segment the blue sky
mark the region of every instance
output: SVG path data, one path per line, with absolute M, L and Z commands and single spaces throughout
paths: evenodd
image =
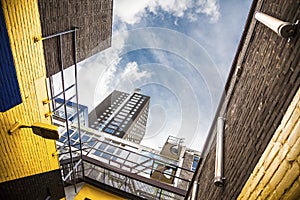
M 89 109 L 93 108 L 115 89 L 121 90 L 130 93 L 133 89 L 138 87 L 142 89 L 142 93 L 150 96 L 151 100 L 147 131 L 142 144 L 157 149 L 161 148 L 169 135 L 184 138 L 186 146 L 200 151 L 204 143 L 229 71 L 247 16 L 251 1 L 233 0 L 229 1 L 203 0 L 166 0 L 162 1 L 154 0 L 114 0 L 114 7 L 112 47 L 80 63 L 79 80 L 79 99 L 82 104 L 88 105 Z

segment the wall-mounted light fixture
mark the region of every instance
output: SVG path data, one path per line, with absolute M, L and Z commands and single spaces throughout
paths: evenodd
M 53 125 L 37 122 L 38 123 L 33 123 L 31 126 L 19 123 L 20 122 L 16 122 L 8 132 L 10 134 L 11 134 L 17 131 L 18 129 L 23 128 L 31 128 L 34 134 L 38 135 L 44 138 L 49 139 L 55 140 L 59 139 L 59 134 L 58 127 Z
M 280 36 L 286 38 L 290 38 L 295 36 L 297 32 L 298 26 L 298 19 L 296 23 L 293 23 L 282 21 L 278 19 L 268 15 L 260 12 L 256 12 L 255 15 L 255 19 L 256 19 L 268 27 L 275 32 Z

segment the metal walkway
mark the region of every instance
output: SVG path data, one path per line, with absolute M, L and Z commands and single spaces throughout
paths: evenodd
M 174 171 L 184 171 L 193 175 L 194 172 L 189 169 L 184 169 L 179 166 L 179 161 L 159 155 L 159 152 L 149 148 L 82 126 L 80 122 L 80 111 L 78 102 L 78 98 L 76 48 L 76 27 L 74 29 L 42 38 L 44 40 L 56 38 L 59 46 L 59 59 L 61 67 L 60 76 L 57 74 L 48 78 L 48 89 L 50 98 L 46 103 L 50 103 L 51 111 L 48 115 L 52 117 L 53 123 L 63 129 L 63 134 L 57 143 L 58 151 L 58 157 L 60 162 L 62 174 L 62 178 L 65 184 L 74 186 L 75 193 L 77 193 L 76 183 L 84 181 L 101 188 L 114 193 L 120 194 L 130 199 L 184 199 L 190 181 L 179 177 L 178 173 L 171 173 L 170 168 Z M 62 51 L 62 37 L 67 34 L 73 34 L 74 61 L 73 72 L 73 82 L 67 86 L 66 82 L 65 71 L 62 59 L 64 55 Z M 70 109 L 70 103 L 75 106 Z M 151 175 L 156 174 L 156 179 Z M 164 182 L 166 178 L 170 182 Z M 59 87 L 55 85 L 60 82 Z M 60 99 L 60 101 L 55 100 Z

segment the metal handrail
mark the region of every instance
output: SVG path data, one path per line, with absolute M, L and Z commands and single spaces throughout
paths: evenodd
M 186 190 L 180 189 L 158 181 L 134 174 L 102 162 L 87 156 L 82 155 L 82 162 L 88 164 L 90 164 L 96 167 L 90 168 L 85 169 L 88 170 L 95 170 L 99 171 L 101 169 L 107 170 L 122 176 L 126 177 L 125 181 L 127 181 L 131 179 L 150 186 L 160 189 L 164 191 L 172 193 L 179 196 L 184 197 L 186 193 Z M 64 162 L 63 165 L 67 165 L 69 163 Z M 92 178 L 87 174 L 84 176 L 87 177 Z M 78 157 L 77 161 L 80 158 Z M 76 160 L 76 156 L 74 159 Z
M 61 95 L 66 92 L 70 89 L 76 85 L 74 84 L 71 85 L 63 91 L 62 91 L 58 94 L 53 97 L 50 98 L 50 100 L 53 100 L 57 98 Z
M 125 148 L 126 147 L 119 146 L 115 144 L 109 142 L 105 140 L 102 141 L 98 139 L 92 139 L 90 140 L 82 143 L 83 145 L 92 142 L 99 142 L 103 144 L 105 144 L 116 149 L 115 151 L 118 150 L 120 150 L 127 153 L 135 156 L 140 156 L 138 157 L 146 159 L 146 161 L 151 162 L 157 162 L 162 164 L 168 166 L 186 171 L 191 173 L 195 173 L 192 170 L 180 167 L 177 165 L 175 165 L 172 163 L 167 162 L 164 160 L 145 155 L 137 152 L 134 152 Z M 144 167 L 145 169 L 143 170 L 153 170 L 153 168 L 149 168 L 149 166 L 144 164 L 148 162 L 146 162 L 144 161 L 141 163 L 135 162 L 131 160 L 129 160 L 125 159 L 127 158 L 131 155 L 128 155 L 124 158 L 117 155 L 113 153 L 94 147 L 89 147 L 91 148 L 84 148 L 84 152 L 86 150 L 90 150 L 89 153 L 87 155 L 91 152 L 91 150 L 96 150 L 106 154 L 108 156 L 117 158 L 126 162 L 134 164 L 134 166 L 124 165 L 128 168 Z M 123 163 L 117 161 L 111 160 L 107 160 L 108 162 L 112 162 L 117 164 L 121 167 Z M 177 176 L 173 176 L 176 177 L 181 178 Z M 183 179 L 181 180 L 185 180 L 187 179 Z

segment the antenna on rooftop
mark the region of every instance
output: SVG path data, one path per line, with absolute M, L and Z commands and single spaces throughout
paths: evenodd
M 134 91 L 136 93 L 141 93 L 141 89 L 139 88 L 135 88 Z

